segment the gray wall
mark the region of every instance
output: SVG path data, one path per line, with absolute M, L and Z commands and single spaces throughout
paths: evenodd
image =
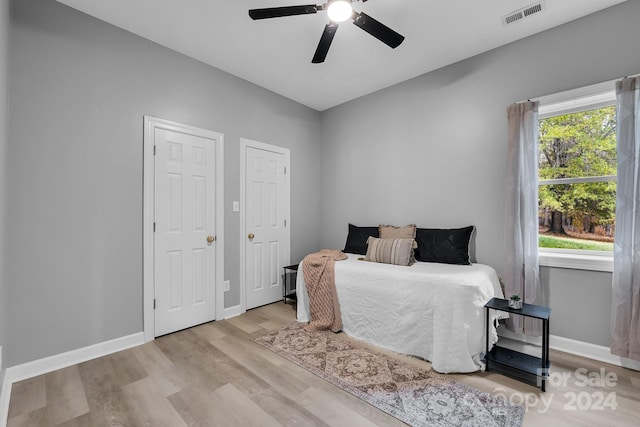
M 0 355 L 2 362 L 0 365 L 0 390 L 2 386 L 5 370 L 6 335 L 7 325 L 7 308 L 5 268 L 5 234 L 6 190 L 6 158 L 7 136 L 6 126 L 7 106 L 8 102 L 7 95 L 7 87 L 9 23 L 9 0 L 0 0 L 0 345 L 2 348 Z
M 322 114 L 322 164 L 324 173 L 322 182 L 321 247 L 343 247 L 348 222 L 363 225 L 415 223 L 424 227 L 455 227 L 473 224 L 477 227 L 476 261 L 494 266 L 500 275 L 504 267 L 503 233 L 507 146 L 506 108 L 511 103 L 601 82 L 640 72 L 640 56 L 635 53 L 640 43 L 640 27 L 636 24 L 640 11 L 640 2 L 632 1 L 427 74 L 326 111 Z M 553 311 L 550 333 L 607 346 L 610 311 L 610 274 L 563 270 L 544 271 L 543 280 Z M 569 297 L 577 294 L 586 305 L 577 304 Z M 602 326 L 590 330 L 584 326 L 596 324 Z
M 608 272 L 585 271 L 544 267 L 541 270 L 541 280 L 548 294 L 548 304 L 551 308 L 550 331 L 553 335 L 604 346 L 610 346 L 610 335 L 612 295 L 612 274 Z
M 142 331 L 142 116 L 150 115 L 225 133 L 225 278 L 230 280 L 232 289 L 225 295 L 225 307 L 239 305 L 239 214 L 231 211 L 232 200 L 239 200 L 239 139 L 243 137 L 291 148 L 292 262 L 317 249 L 319 240 L 319 198 L 306 190 L 320 181 L 319 150 L 320 114 L 271 92 L 104 23 L 51 0 L 13 0 L 11 21 L 9 133 L 8 152 L 8 320 L 13 327 L 8 330 L 8 366 L 25 362 Z

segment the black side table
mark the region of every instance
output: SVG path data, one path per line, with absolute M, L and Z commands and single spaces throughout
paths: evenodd
M 521 309 L 514 309 L 508 306 L 508 299 L 493 298 L 485 305 L 486 315 L 486 351 L 485 355 L 486 371 L 491 369 L 524 382 L 540 387 L 542 392 L 545 392 L 545 382 L 548 377 L 550 365 L 549 358 L 549 320 L 551 309 L 547 307 L 524 303 Z M 495 345 L 493 349 L 489 351 L 489 309 L 502 311 L 527 317 L 541 319 L 543 328 L 542 335 L 542 354 L 540 358 Z
M 295 301 L 297 300 L 296 293 L 296 283 L 295 278 L 297 278 L 297 273 L 299 264 L 296 264 L 283 267 L 284 271 L 283 290 L 283 301 L 286 305 L 288 299 Z M 290 280 L 286 280 L 289 275 L 295 276 Z

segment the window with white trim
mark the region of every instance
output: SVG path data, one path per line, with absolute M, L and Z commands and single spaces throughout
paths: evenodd
M 611 271 L 615 225 L 616 177 L 617 168 L 616 147 L 616 117 L 615 96 L 612 83 L 609 90 L 546 104 L 541 101 L 539 112 L 539 157 L 538 161 L 539 175 L 539 248 L 541 265 L 592 270 Z

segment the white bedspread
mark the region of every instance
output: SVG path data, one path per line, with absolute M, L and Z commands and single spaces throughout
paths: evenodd
M 484 304 L 494 297 L 504 297 L 494 268 L 480 264 L 466 266 L 419 262 L 409 267 L 375 263 L 357 260 L 360 255 L 348 254 L 349 259 L 335 262 L 335 278 L 343 322 L 343 331 L 351 336 L 400 353 L 418 356 L 430 361 L 434 370 L 442 373 L 463 372 L 472 372 L 485 368 L 480 357 L 485 350 L 485 315 Z M 301 322 L 309 322 L 309 305 L 301 264 L 297 278 L 297 319 Z M 491 309 L 490 346 L 498 340 L 493 320 L 506 314 Z

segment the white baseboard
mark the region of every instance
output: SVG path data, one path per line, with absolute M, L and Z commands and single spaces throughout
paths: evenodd
M 29 362 L 8 368 L 6 374 L 12 383 L 20 381 L 90 360 L 99 357 L 127 349 L 135 346 L 144 344 L 144 334 L 141 332 L 134 334 L 122 337 L 74 350 Z
M 640 371 L 640 361 L 636 361 L 611 354 L 609 347 L 588 343 L 554 335 L 550 335 L 549 340 L 549 347 L 552 349 L 623 367 Z M 506 346 L 524 353 L 539 356 L 539 350 L 534 347 L 541 347 L 541 337 L 533 337 L 512 332 L 501 326 L 499 329 L 499 336 L 509 340 Z
M 5 375 L 0 395 L 0 425 L 5 426 L 7 422 L 8 413 L 11 390 L 13 383 L 40 375 L 110 354 L 140 345 L 144 344 L 144 332 L 137 333 L 63 353 L 14 366 L 6 369 Z
M 11 384 L 7 378 L 7 370 L 3 368 L 0 371 L 0 390 L 0 426 L 6 427 L 7 423 L 7 418 L 9 415 L 9 401 L 11 398 Z
M 242 310 L 242 309 L 241 305 L 238 305 L 227 308 L 224 309 L 224 319 L 227 319 L 238 316 L 244 313 L 246 311 Z
M 12 384 L 9 381 L 5 371 L 4 377 L 2 381 L 2 387 L 0 390 L 0 426 L 6 427 L 7 422 L 8 418 L 8 413 L 10 401 L 11 389 Z
M 611 354 L 609 347 L 602 346 L 557 336 L 550 336 L 550 348 L 584 357 L 619 366 L 640 371 L 640 361 L 637 361 Z

